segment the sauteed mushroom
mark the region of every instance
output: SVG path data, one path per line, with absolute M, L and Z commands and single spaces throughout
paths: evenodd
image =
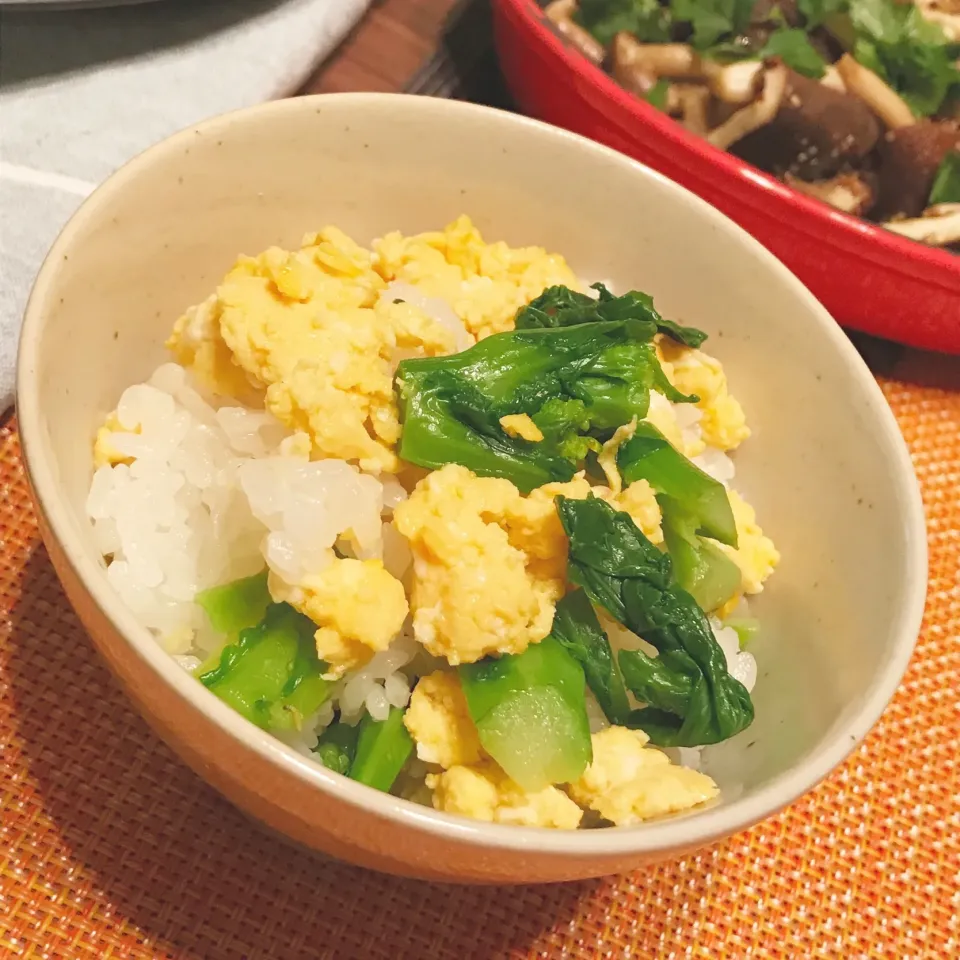
M 783 0 L 752 0 L 747 5 L 659 0 L 649 7 L 634 0 L 552 0 L 546 14 L 558 30 L 627 89 L 668 114 L 689 131 L 775 175 L 798 191 L 848 213 L 871 217 L 903 235 L 946 245 L 955 243 L 953 202 L 960 203 L 958 170 L 945 164 L 950 150 L 960 150 L 960 89 L 950 63 L 950 40 L 960 44 L 960 0 L 847 0 L 839 5 Z M 919 28 L 913 2 L 928 23 Z

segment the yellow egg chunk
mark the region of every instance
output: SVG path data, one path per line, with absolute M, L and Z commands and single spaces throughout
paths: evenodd
M 530 559 L 530 567 L 541 577 L 565 584 L 568 543 L 553 500 L 560 495 L 573 499 L 585 499 L 591 492 L 592 488 L 581 472 L 569 482 L 547 484 L 533 490 L 525 498 L 519 496 L 507 505 L 504 518 L 507 526 L 510 542 L 523 551 Z
M 744 593 L 755 594 L 762 591 L 764 582 L 772 573 L 780 561 L 780 555 L 771 539 L 767 537 L 757 523 L 755 510 L 734 490 L 728 490 L 728 497 L 737 528 L 738 544 L 737 549 L 721 544 L 717 544 L 740 568 L 742 575 L 742 589 Z
M 544 438 L 543 433 L 528 414 L 512 414 L 504 416 L 499 419 L 500 426 L 509 437 L 522 439 L 532 442 L 541 442 Z
M 700 425 L 705 443 L 725 451 L 733 449 L 750 436 L 743 410 L 739 403 L 728 391 L 727 379 L 721 362 L 698 349 L 690 349 L 664 337 L 658 343 L 658 353 L 666 363 L 664 370 L 672 384 L 683 393 L 697 395 L 699 400 L 697 405 L 702 414 Z M 684 451 L 689 457 L 696 452 Z
M 125 455 L 116 450 L 112 444 L 112 434 L 123 432 L 140 433 L 140 427 L 136 428 L 132 431 L 126 431 L 119 420 L 116 411 L 109 414 L 97 432 L 94 443 L 94 462 L 95 468 L 124 464 L 128 465 L 134 462 L 133 458 Z
M 429 317 L 421 310 L 405 302 L 388 303 L 381 301 L 378 305 L 378 310 L 390 321 L 395 333 L 397 347 L 406 350 L 418 350 L 429 356 L 447 355 L 456 351 L 456 339 L 453 332 Z
M 306 577 L 295 586 L 287 585 L 271 574 L 270 591 L 274 601 L 289 603 L 318 626 L 315 636 L 318 657 L 329 665 L 326 679 L 335 679 L 369 661 L 375 653 L 386 649 L 401 628 L 408 612 L 408 604 L 402 584 L 385 570 L 381 561 L 334 558 L 321 572 Z
M 454 335 L 417 308 L 378 299 L 386 284 L 372 266 L 374 255 L 334 228 L 307 236 L 301 249 L 291 252 L 273 247 L 254 257 L 241 257 L 219 286 L 216 295 L 180 318 L 168 343 L 179 363 L 190 368 L 211 390 L 251 405 L 263 405 L 290 429 L 310 435 L 313 458 L 334 457 L 356 463 L 369 472 L 394 471 L 400 466 L 393 450 L 400 431 L 392 380 L 397 349 L 434 355 L 454 350 Z
M 377 269 L 386 281 L 401 280 L 418 287 L 425 295 L 445 299 L 465 324 L 469 332 L 479 339 L 512 328 L 515 312 L 551 285 L 563 285 L 579 290 L 581 285 L 563 257 L 538 247 L 511 248 L 502 242 L 487 244 L 469 218 L 462 216 L 442 230 L 405 237 L 396 232 L 388 234 L 374 245 L 378 258 Z
M 555 604 L 564 591 L 562 581 L 540 576 L 531 568 L 531 557 L 510 542 L 504 517 L 510 506 L 523 499 L 515 486 L 505 479 L 479 478 L 461 466 L 450 464 L 420 480 L 408 499 L 395 507 L 394 525 L 409 542 L 415 563 L 411 601 L 415 638 L 433 655 L 444 658 L 452 665 L 474 662 L 491 653 L 522 653 L 530 643 L 539 642 L 550 630 Z
M 466 700 L 458 676 L 452 672 L 437 671 L 421 678 L 414 689 L 403 721 L 415 743 L 419 759 L 448 768 L 480 762 L 483 753 L 476 728 L 469 714 Z
M 616 497 L 607 487 L 591 487 L 582 474 L 567 483 L 551 483 L 535 489 L 525 498 L 509 480 L 478 477 L 464 467 L 451 464 L 422 478 L 408 499 L 395 508 L 394 525 L 409 542 L 415 563 L 411 599 L 415 637 L 432 655 L 446 658 L 451 665 L 474 662 L 490 654 L 520 653 L 549 633 L 556 602 L 565 592 L 568 543 L 553 500 L 559 495 L 581 500 L 592 493 L 629 514 L 651 540 L 661 542 L 660 513 L 652 490 L 645 481 L 637 481 Z
M 166 345 L 180 365 L 192 371 L 202 386 L 215 394 L 236 399 L 247 406 L 263 407 L 264 386 L 253 381 L 236 363 L 220 332 L 222 304 L 217 295 L 213 294 L 201 303 L 188 309 L 176 323 Z
M 641 479 L 633 482 L 613 498 L 606 498 L 613 506 L 631 516 L 635 523 L 652 543 L 658 544 L 663 541 L 661 522 L 661 512 L 653 489 L 646 480 Z
M 620 448 L 624 443 L 635 435 L 637 427 L 637 420 L 635 416 L 629 423 L 619 426 L 615 431 L 612 437 L 603 444 L 597 460 L 607 480 L 611 493 L 615 497 L 620 494 L 623 486 L 622 479 L 617 464 L 617 458 Z
M 456 766 L 440 774 L 427 775 L 426 784 L 433 792 L 433 806 L 438 810 L 496 823 L 564 829 L 577 829 L 582 818 L 582 810 L 564 793 L 553 785 L 532 793 L 525 792 L 491 761 L 471 766 Z
M 619 826 L 631 825 L 645 820 L 690 809 L 718 795 L 720 790 L 711 778 L 699 772 L 672 764 L 664 753 L 647 745 L 649 737 L 641 731 L 611 726 L 592 735 L 593 759 L 579 780 L 569 786 L 570 796 L 583 807 L 593 810 L 603 818 Z
M 606 486 L 590 486 L 583 473 L 579 473 L 569 482 L 547 484 L 535 489 L 526 497 L 515 500 L 508 505 L 505 517 L 511 543 L 523 550 L 535 562 L 530 566 L 542 576 L 565 581 L 568 549 L 568 541 L 559 518 L 554 501 L 558 495 L 573 499 L 584 499 L 591 494 L 604 500 L 616 509 L 627 512 L 653 544 L 662 542 L 661 513 L 653 490 L 645 480 L 636 481 L 616 495 Z

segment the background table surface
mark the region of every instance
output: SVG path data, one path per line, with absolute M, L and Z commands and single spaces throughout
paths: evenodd
M 0 426 L 0 956 L 64 958 L 190 958 L 196 960 L 343 958 L 646 958 L 943 958 L 960 955 L 960 709 L 960 587 L 960 513 L 956 501 L 960 468 L 960 362 L 857 338 L 904 431 L 921 483 L 929 524 L 930 589 L 922 636 L 901 690 L 861 749 L 819 789 L 767 823 L 695 855 L 624 877 L 558 886 L 505 889 L 441 887 L 375 875 L 293 849 L 244 818 L 177 761 L 127 705 L 69 608 L 41 546 L 25 486 L 14 419 Z M 306 87 L 311 92 L 402 89 L 506 103 L 492 59 L 483 0 L 383 0 Z

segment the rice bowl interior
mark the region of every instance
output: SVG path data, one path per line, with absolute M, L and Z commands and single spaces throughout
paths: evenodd
M 836 730 L 866 731 L 903 662 L 902 637 L 918 614 L 915 488 L 900 470 L 906 460 L 887 411 L 859 362 L 805 293 L 749 240 L 693 199 L 621 157 L 538 125 L 459 105 L 405 102 L 406 120 L 381 109 L 376 98 L 350 98 L 325 105 L 319 120 L 303 123 L 305 103 L 275 104 L 248 120 L 227 120 L 171 144 L 114 180 L 71 225 L 40 277 L 28 317 L 20 369 L 20 408 L 28 470 L 43 511 L 45 538 L 72 599 L 133 696 L 189 761 L 241 804 L 293 836 L 358 861 L 421 875 L 556 879 L 624 869 L 647 850 L 655 857 L 741 825 L 809 785 L 850 748 L 836 740 Z M 365 247 L 395 227 L 408 236 L 446 224 L 464 210 L 476 210 L 484 237 L 503 237 L 514 247 L 540 243 L 565 255 L 578 277 L 606 277 L 615 293 L 648 288 L 662 313 L 706 329 L 755 434 L 736 456 L 736 479 L 785 559 L 751 613 L 763 626 L 750 652 L 758 664 L 753 733 L 707 749 L 703 768 L 720 787 L 720 798 L 691 817 L 645 824 L 641 830 L 587 831 L 574 844 L 536 839 L 520 827 L 454 828 L 441 813 L 412 814 L 413 807 L 341 780 L 342 803 L 325 776 L 313 777 L 231 721 L 192 677 L 182 676 L 197 694 L 161 667 L 92 563 L 111 540 L 93 541 L 84 520 L 91 476 L 90 439 L 132 384 L 179 379 L 160 346 L 176 316 L 214 290 L 237 251 L 261 251 L 274 242 L 289 251 L 312 224 L 337 223 Z M 325 193 L 322 209 L 302 209 L 305 143 L 338 144 L 313 156 L 330 184 L 348 174 L 367 184 L 372 204 L 361 212 Z M 393 194 L 364 145 L 394 150 L 392 176 L 419 182 L 430 169 L 429 197 Z M 438 845 L 461 843 L 498 852 L 440 867 Z M 424 130 L 456 120 L 457 142 L 412 134 L 413 115 Z M 221 729 L 250 752 L 227 766 Z M 583 187 L 563 205 L 552 201 L 573 176 Z M 883 601 L 868 609 L 857 599 L 884 582 Z M 308 811 L 318 786 L 325 797 L 322 818 Z M 185 382 L 218 414 L 219 405 L 188 377 Z M 203 207 L 192 236 L 183 236 L 182 223 Z M 825 619 L 846 644 L 829 642 L 819 626 Z M 259 440 L 269 449 L 278 436 L 264 425 Z M 129 217 L 133 184 L 140 208 Z M 151 683 L 145 670 L 162 674 L 163 684 Z M 387 815 L 383 822 L 367 819 L 367 810 Z M 38 382 L 50 384 L 38 406 Z M 83 377 L 100 362 L 103 376 Z M 102 615 L 83 599 L 88 590 Z M 604 242 L 621 229 L 623 242 Z M 96 269 L 109 261 L 110 279 Z M 829 417 L 839 405 L 849 416 Z
M 334 226 L 306 236 L 295 252 L 275 248 L 239 258 L 212 296 L 183 313 L 167 343 L 175 359 L 124 392 L 95 438 L 88 511 L 112 587 L 177 662 L 248 719 L 334 771 L 448 812 L 527 826 L 627 825 L 695 808 L 717 797 L 717 784 L 700 770 L 700 747 L 745 733 L 752 722 L 756 661 L 742 646 L 758 631 L 746 598 L 759 593 L 781 557 L 735 489 L 732 453 L 751 432 L 719 361 L 700 348 L 707 334 L 663 318 L 642 292 L 622 297 L 579 281 L 558 252 L 485 241 L 467 216 L 410 238 L 392 232 L 364 249 Z M 607 512 L 597 522 L 619 518 L 649 556 L 638 580 L 593 582 L 578 553 L 598 546 L 592 527 L 581 545 L 575 527 L 597 499 Z M 286 614 L 302 634 L 285 646 L 279 619 Z

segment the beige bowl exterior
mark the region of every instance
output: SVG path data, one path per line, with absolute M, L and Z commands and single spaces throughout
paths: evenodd
M 26 313 L 19 364 L 18 405 L 24 453 L 46 545 L 67 593 L 102 654 L 148 721 L 191 767 L 245 811 L 301 844 L 362 865 L 403 875 L 457 881 L 509 883 L 566 880 L 614 873 L 686 852 L 753 824 L 807 791 L 839 764 L 873 725 L 903 675 L 919 626 L 927 578 L 924 525 L 916 481 L 897 426 L 873 378 L 834 322 L 792 275 L 745 233 L 691 194 L 621 155 L 575 136 L 510 114 L 440 99 L 354 94 L 283 101 L 221 117 L 162 142 L 120 170 L 83 205 L 56 242 L 40 273 Z M 783 553 L 782 566 L 754 608 L 763 619 L 754 727 L 706 753 L 706 765 L 724 790 L 721 802 L 697 813 L 631 828 L 569 833 L 497 826 L 448 817 L 365 788 L 312 764 L 236 715 L 175 665 L 109 589 L 84 513 L 93 434 L 126 385 L 143 379 L 164 357 L 162 343 L 183 308 L 208 296 L 239 252 L 254 253 L 271 244 L 296 244 L 304 233 L 332 222 L 363 243 L 394 228 L 409 232 L 438 228 L 465 211 L 487 237 L 562 251 L 580 275 L 650 291 L 666 314 L 707 329 L 755 432 L 738 456 L 738 482 Z

